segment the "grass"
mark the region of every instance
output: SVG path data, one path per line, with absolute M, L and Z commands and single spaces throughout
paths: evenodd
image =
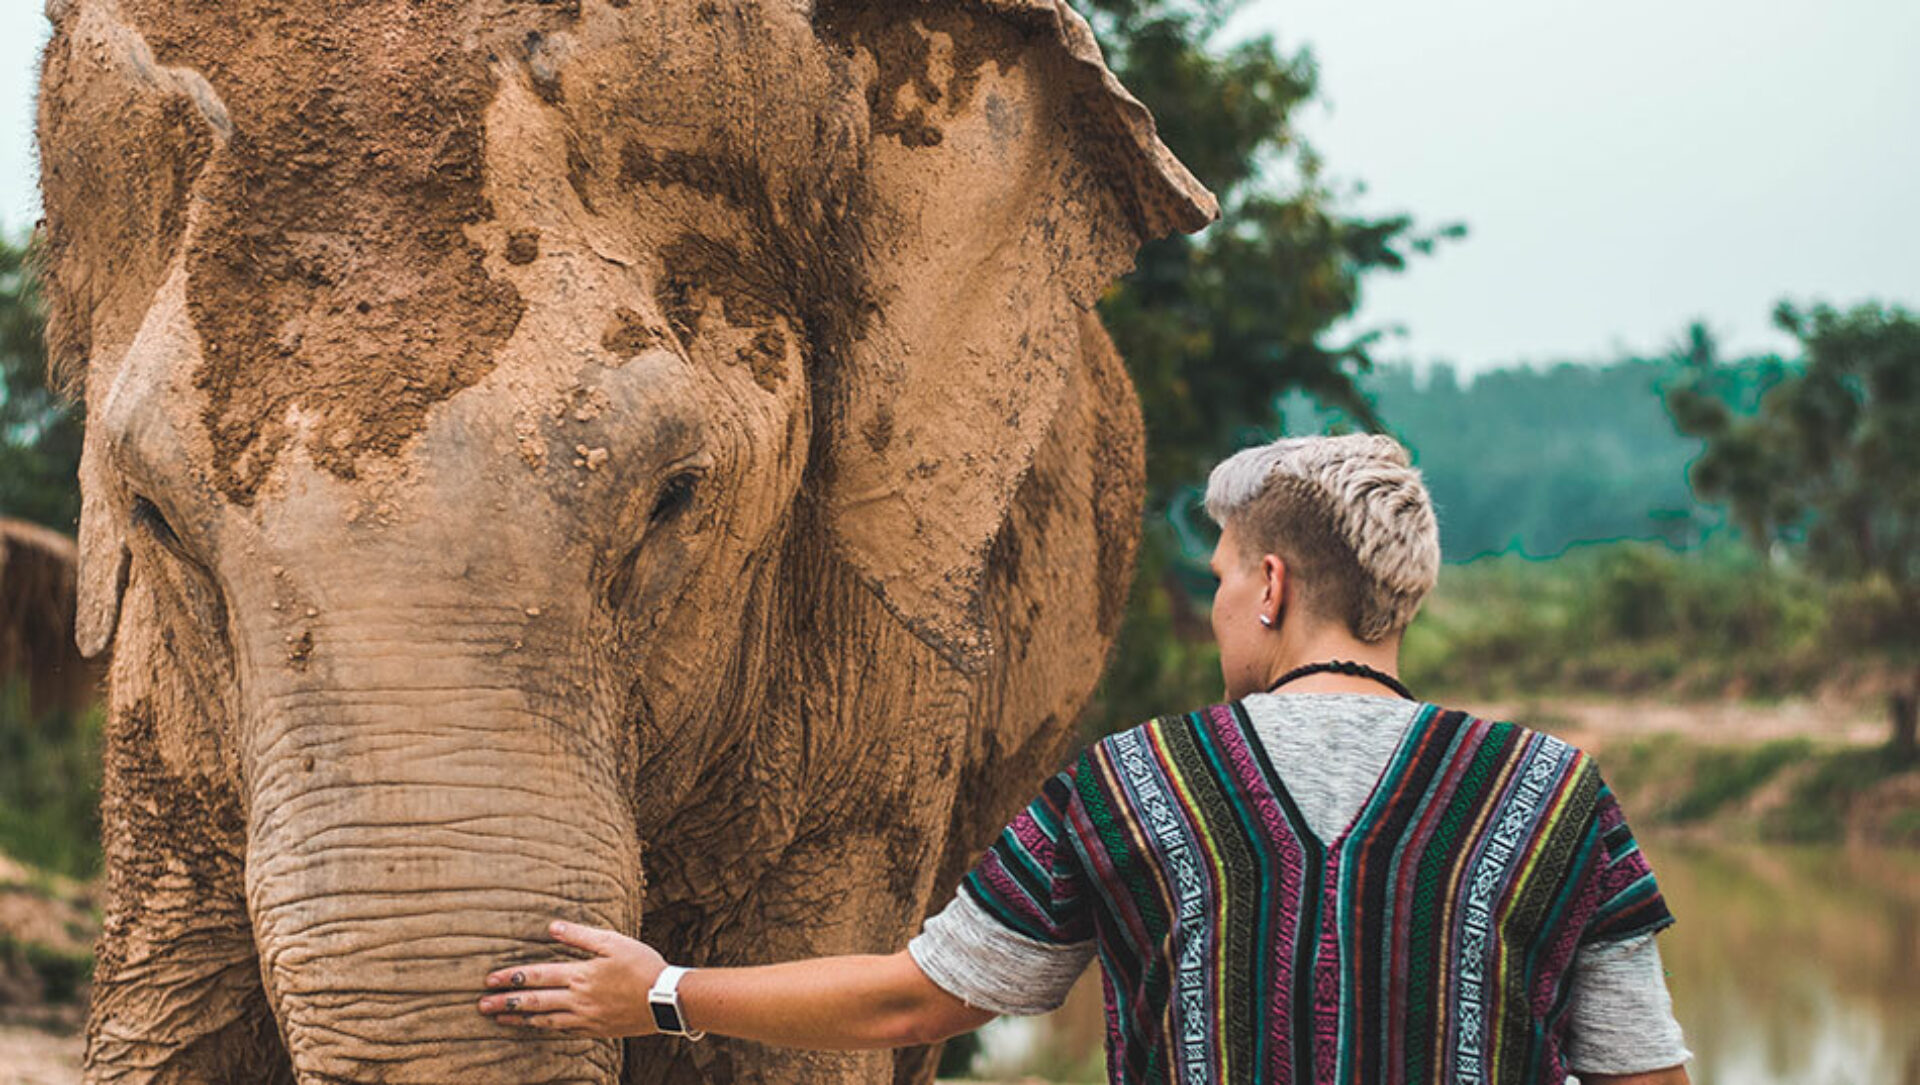
M 1473 691 L 1479 697 L 1564 692 L 1630 694 L 1657 692 L 1693 697 L 1773 698 L 1813 690 L 1832 664 L 1827 601 L 1821 588 L 1804 574 L 1771 566 L 1734 544 L 1681 553 L 1657 543 L 1616 542 L 1581 546 L 1549 562 L 1506 554 L 1444 568 L 1435 592 L 1410 630 L 1403 649 L 1403 673 L 1415 688 Z
M 79 713 L 58 711 L 35 717 L 28 714 L 25 682 L 12 680 L 0 687 L 0 851 L 41 869 L 83 880 L 93 877 L 101 868 L 98 815 L 102 720 L 99 709 Z
M 1761 835 L 1766 839 L 1797 843 L 1833 843 L 1844 839 L 1847 813 L 1852 800 L 1883 780 L 1911 768 L 1884 747 L 1840 751 L 1829 755 L 1792 789 L 1789 803 L 1765 812 L 1761 820 Z M 1904 821 L 1920 823 L 1920 811 L 1909 811 L 1899 816 Z
M 7 936 L 0 936 L 0 972 L 25 979 L 37 989 L 37 1002 L 58 1005 L 68 1005 L 79 1001 L 92 975 L 93 959 L 89 951 L 70 952 L 35 943 L 24 943 Z
M 1784 738 L 1749 746 L 1702 745 L 1671 733 L 1618 743 L 1608 748 L 1603 761 L 1605 774 L 1633 816 L 1649 823 L 1681 826 L 1709 824 L 1732 813 L 1777 779 L 1787 786 L 1759 810 L 1757 824 L 1743 823 L 1737 827 L 1742 834 L 1756 833 L 1761 840 L 1782 843 L 1829 844 L 1844 841 L 1854 801 L 1882 781 L 1914 767 L 1900 760 L 1888 747 L 1834 747 L 1804 737 Z M 1920 810 L 1898 812 L 1876 830 L 1876 840 L 1886 844 L 1920 844 Z
M 1883 829 L 1883 836 L 1888 843 L 1911 847 L 1920 847 L 1920 809 L 1901 811 L 1889 819 Z
M 1675 823 L 1697 822 L 1710 817 L 1729 805 L 1742 801 L 1784 769 L 1814 756 L 1814 745 L 1804 737 L 1771 741 L 1751 748 L 1716 748 L 1699 750 L 1694 760 L 1692 783 L 1667 810 L 1667 817 Z

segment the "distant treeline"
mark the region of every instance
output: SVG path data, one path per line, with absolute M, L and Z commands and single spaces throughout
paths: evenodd
M 1737 541 L 1724 509 L 1698 502 L 1689 486 L 1688 466 L 1702 451 L 1702 441 L 1680 435 L 1664 404 L 1667 387 L 1699 378 L 1684 357 L 1497 369 L 1463 381 L 1451 368 L 1384 365 L 1358 376 L 1358 388 L 1378 422 L 1410 447 L 1435 499 L 1447 568 L 1425 613 L 1409 634 L 1404 665 L 1422 688 L 1477 691 L 1587 688 L 1621 693 L 1663 690 L 1705 697 L 1736 690 L 1773 696 L 1810 691 L 1830 654 L 1811 645 L 1828 631 L 1818 588 L 1797 571 L 1760 561 Z M 1203 704 L 1220 692 L 1217 656 L 1206 626 L 1212 581 L 1206 567 L 1215 532 L 1199 506 L 1206 474 L 1200 471 L 1172 495 L 1165 513 L 1149 508 L 1141 566 L 1122 636 L 1084 728 L 1096 735 L 1136 722 L 1141 706 Z M 1764 356 L 1718 364 L 1703 389 L 1744 417 L 1799 363 Z M 1278 432 L 1297 435 L 1368 429 L 1355 413 L 1294 393 L 1277 403 Z M 1272 438 L 1274 430 L 1241 430 L 1239 446 Z
M 1389 430 L 1412 449 L 1432 493 L 1441 523 L 1444 556 L 1454 563 L 1497 552 L 1552 557 L 1579 543 L 1620 539 L 1663 540 L 1677 547 L 1694 547 L 1726 527 L 1725 511 L 1696 502 L 1687 479 L 1687 466 L 1701 452 L 1701 441 L 1679 435 L 1663 401 L 1665 388 L 1685 375 L 1682 360 L 1629 358 L 1605 365 L 1562 363 L 1547 368 L 1507 367 L 1462 380 L 1451 367 L 1437 366 L 1422 374 L 1405 365 L 1381 366 L 1358 382 Z M 1718 392 L 1737 412 L 1751 413 L 1763 392 L 1791 368 L 1775 356 L 1724 363 Z M 1282 402 L 1284 432 L 1310 435 L 1341 427 L 1360 428 L 1344 410 L 1324 409 L 1297 393 Z

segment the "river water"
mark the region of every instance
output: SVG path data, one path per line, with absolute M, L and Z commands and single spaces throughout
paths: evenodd
M 1920 1085 L 1920 853 L 1878 850 L 1710 845 L 1644 834 L 1641 839 L 1679 922 L 1659 938 L 1678 1014 L 1695 1057 L 1688 1070 L 1695 1085 Z M 976 1074 L 997 1080 L 1102 1081 L 1098 976 L 1088 975 L 1061 1012 L 1035 1021 L 1002 1020 L 984 1030 Z

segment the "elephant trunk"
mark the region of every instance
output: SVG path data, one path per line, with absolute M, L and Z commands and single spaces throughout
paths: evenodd
M 350 667 L 330 668 L 326 681 L 286 690 L 261 702 L 244 741 L 250 800 L 246 882 L 265 982 L 301 1082 L 616 1082 L 621 1057 L 616 1043 L 513 1030 L 494 1024 L 475 1010 L 485 973 L 500 964 L 554 958 L 560 948 L 545 933 L 553 918 L 636 931 L 641 897 L 640 857 L 632 810 L 612 729 L 567 717 L 559 700 L 473 680 L 450 679 L 447 666 L 389 663 L 353 682 Z

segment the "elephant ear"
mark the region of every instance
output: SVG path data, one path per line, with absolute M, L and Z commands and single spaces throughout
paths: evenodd
M 113 483 L 98 466 L 101 454 L 95 432 L 99 428 L 89 425 L 80 467 L 82 498 L 78 545 L 78 592 L 75 631 L 76 644 L 83 656 L 90 659 L 100 656 L 112 642 L 129 573 L 130 555 L 109 490 Z
M 1198 230 L 1218 216 L 1217 202 L 1159 141 L 1152 118 L 1106 68 L 1088 25 L 1060 0 L 875 0 L 825 5 L 815 13 L 822 35 L 842 49 L 854 78 L 864 84 L 868 132 L 861 262 L 873 308 L 832 379 L 819 423 L 828 432 L 824 503 L 836 546 L 903 622 L 963 671 L 977 671 L 991 654 L 980 597 L 990 550 L 1080 362 L 1080 318 L 1144 242 L 1175 230 Z
M 55 32 L 43 55 L 38 130 L 45 222 L 42 287 L 48 302 L 47 349 L 54 380 L 68 396 L 81 392 L 89 410 L 79 470 L 81 493 L 76 644 L 88 659 L 104 653 L 114 637 L 131 562 L 124 529 L 131 498 L 113 467 L 99 419 L 104 398 L 172 266 L 186 228 L 187 195 L 217 145 L 232 131 L 224 106 L 203 75 L 159 64 L 145 40 L 120 18 L 113 5 L 60 3 L 47 6 Z
M 216 148 L 233 131 L 226 107 L 202 74 L 157 62 L 152 49 L 111 4 L 59 3 L 45 10 L 55 29 L 42 58 L 38 120 L 40 182 L 47 210 L 42 241 L 42 289 L 48 301 L 46 348 L 54 379 L 69 396 L 80 391 L 89 410 L 81 456 L 81 550 L 75 640 L 84 656 L 94 660 L 112 645 L 131 563 L 126 535 L 131 496 L 111 462 L 101 410 L 162 285 L 175 270 L 186 225 L 188 195 Z

